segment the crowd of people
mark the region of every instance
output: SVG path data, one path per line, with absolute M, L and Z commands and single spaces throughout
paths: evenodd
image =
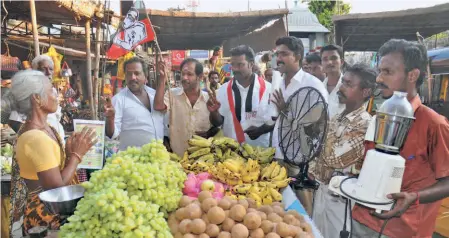
M 317 191 L 300 191 L 302 203 L 324 237 L 339 237 L 344 224 L 352 229 L 353 237 L 377 237 L 382 228 L 382 237 L 431 237 L 441 199 L 449 196 L 449 121 L 421 103 L 417 89 L 423 82 L 426 73 L 427 61 L 427 51 L 419 44 L 403 40 L 389 40 L 379 49 L 380 59 L 378 70 L 362 64 L 345 65 L 343 49 L 335 44 L 322 47 L 319 53 L 304 55 L 304 45 L 298 37 L 286 36 L 278 39 L 275 43 L 276 49 L 265 62 L 276 59 L 276 67 L 268 67 L 262 72 L 256 67 L 254 51 L 247 44 L 236 47 L 230 51 L 233 77 L 221 85 L 219 81 L 220 74 L 214 68 L 207 72 L 201 62 L 192 58 L 185 59 L 180 66 L 181 72 L 181 87 L 167 89 L 168 70 L 163 62 L 159 62 L 157 88 L 148 88 L 148 72 L 144 61 L 136 57 L 124 62 L 126 87 L 113 97 L 104 101 L 104 112 L 106 123 L 106 135 L 110 138 L 119 140 L 121 151 L 130 146 L 141 146 L 155 139 L 163 140 L 168 150 L 182 156 L 188 147 L 188 139 L 195 135 L 207 138 L 219 133 L 243 143 L 266 147 L 276 147 L 275 159 L 282 161 L 285 157 L 279 147 L 279 114 L 289 114 L 286 102 L 291 95 L 301 88 L 312 87 L 320 93 L 328 104 L 329 124 L 325 144 L 318 158 L 310 164 L 310 177 L 316 180 L 320 185 Z M 86 129 L 69 137 L 65 145 L 51 115 L 58 111 L 57 101 L 49 79 L 53 65 L 51 59 L 38 58 L 33 61 L 33 70 L 19 72 L 13 77 L 10 95 L 2 98 L 2 109 L 5 102 L 22 118 L 12 125 L 18 133 L 15 156 L 17 183 L 13 189 L 17 195 L 16 216 L 24 215 L 25 229 L 37 225 L 49 225 L 56 229 L 59 225 L 58 216 L 52 216 L 37 198 L 39 191 L 76 183 L 76 167 L 90 147 L 95 144 L 93 132 Z M 380 214 L 358 204 L 352 209 L 352 221 L 345 222 L 345 199 L 330 192 L 327 187 L 331 178 L 336 174 L 358 174 L 362 166 L 365 152 L 373 147 L 373 118 L 366 110 L 366 104 L 376 89 L 380 89 L 384 98 L 392 97 L 394 91 L 406 92 L 415 112 L 415 121 L 409 132 L 400 154 L 406 161 L 401 193 L 389 195 L 398 201 L 393 210 Z M 297 174 L 293 166 L 283 163 L 288 169 L 290 177 Z M 391 219 L 386 226 L 382 227 L 385 219 Z M 271 113 L 274 104 L 277 114 Z M 274 89 L 274 81 L 281 83 Z

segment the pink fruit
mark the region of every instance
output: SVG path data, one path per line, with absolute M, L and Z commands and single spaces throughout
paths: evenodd
M 184 182 L 184 186 L 183 190 L 184 194 L 192 193 L 198 190 L 197 186 L 197 182 L 195 178 L 189 177 L 191 178 L 187 177 L 189 178 Z
M 214 192 L 213 194 L 212 192 L 212 197 L 218 200 L 220 200 L 224 197 L 224 193 Z
M 197 179 L 202 181 L 203 180 L 210 179 L 211 177 L 211 175 L 209 173 L 205 172 L 201 173 L 200 173 L 196 175 L 196 177 Z
M 215 182 L 215 188 L 214 192 L 223 193 L 224 193 L 225 190 L 224 189 L 223 184 L 219 182 Z

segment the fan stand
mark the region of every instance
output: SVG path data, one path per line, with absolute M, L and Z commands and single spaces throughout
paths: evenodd
M 287 105 L 299 105 L 301 107 L 292 110 L 292 117 L 296 118 L 300 116 L 299 121 L 288 118 L 285 114 L 280 116 L 279 139 L 279 144 L 284 155 L 284 161 L 291 166 L 299 168 L 299 172 L 291 178 L 295 178 L 288 184 L 295 190 L 303 190 L 312 189 L 317 190 L 320 184 L 314 178 L 310 178 L 308 174 L 309 166 L 309 162 L 317 156 L 321 149 L 327 129 L 327 104 L 325 100 L 318 90 L 312 87 L 303 87 L 293 93 L 287 101 Z M 294 143 L 298 143 L 299 148 L 293 147 L 293 153 L 288 153 L 289 147 Z M 289 130 L 283 133 L 284 121 Z M 299 96 L 297 95 L 302 95 L 301 99 L 303 103 L 300 105 Z M 292 137 L 297 135 L 301 135 L 291 141 Z M 303 107 L 308 101 L 308 109 Z M 313 139 L 310 139 L 310 134 L 314 134 Z M 300 94 L 301 91 L 305 92 L 305 96 Z M 309 98 L 315 93 L 314 99 Z M 299 153 L 302 158 L 297 159 Z M 324 129 L 322 130 L 314 131 L 318 129 Z M 286 142 L 287 136 L 290 136 Z M 313 100 L 312 105 L 310 100 Z
M 319 186 L 319 184 L 316 180 L 312 179 L 308 176 L 309 164 L 307 163 L 302 163 L 298 166 L 300 170 L 298 174 L 294 176 L 295 180 L 291 181 L 290 184 L 293 189 L 297 190 L 312 189 L 317 190 Z

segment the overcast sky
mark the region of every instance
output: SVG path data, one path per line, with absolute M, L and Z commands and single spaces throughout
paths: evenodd
M 165 10 L 171 7 L 180 7 L 182 8 L 187 6 L 192 2 L 197 2 L 198 3 L 197 11 L 202 12 L 209 12 L 248 11 L 248 0 L 144 0 L 147 9 L 149 8 L 161 10 Z M 351 5 L 351 13 L 363 13 L 387 11 L 403 10 L 408 9 L 435 6 L 433 5 L 449 2 L 449 0 L 344 0 L 345 2 L 349 2 Z M 285 7 L 285 0 L 249 0 L 249 6 L 251 10 L 276 9 Z M 114 11 L 118 11 L 119 7 L 119 0 L 112 0 L 111 7 Z M 288 7 L 294 7 L 294 1 L 292 0 L 287 0 Z

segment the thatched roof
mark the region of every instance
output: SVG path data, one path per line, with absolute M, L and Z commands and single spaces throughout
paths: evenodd
M 416 31 L 425 37 L 429 37 L 433 35 L 449 29 L 449 3 L 446 3 L 427 8 L 422 8 L 397 11 L 362 14 L 352 14 L 333 17 L 335 28 L 336 43 L 342 45 L 345 51 L 377 51 L 382 44 L 392 38 L 397 38 L 409 40 L 417 40 L 416 35 Z
M 82 24 L 87 19 L 103 19 L 105 16 L 103 1 L 93 0 L 54 0 L 52 1 L 35 1 L 37 23 L 41 25 L 60 24 L 66 24 L 75 25 Z M 7 13 L 7 17 L 10 19 L 22 20 L 31 22 L 30 5 L 29 1 L 10 1 L 4 0 L 6 11 L 2 7 L 1 12 L 3 17 Z M 108 20 L 112 20 L 111 24 L 118 25 L 119 19 L 117 16 L 111 16 L 114 12 L 108 12 L 106 13 Z
M 224 41 L 240 35 L 245 35 L 259 28 L 271 20 L 282 18 L 289 11 L 286 9 L 268 10 L 244 12 L 218 13 L 185 12 L 183 11 L 163 11 L 150 9 L 148 12 L 149 17 L 153 25 L 159 27 L 160 32 L 157 36 L 162 50 L 189 49 L 211 49 L 216 46 L 221 45 Z

